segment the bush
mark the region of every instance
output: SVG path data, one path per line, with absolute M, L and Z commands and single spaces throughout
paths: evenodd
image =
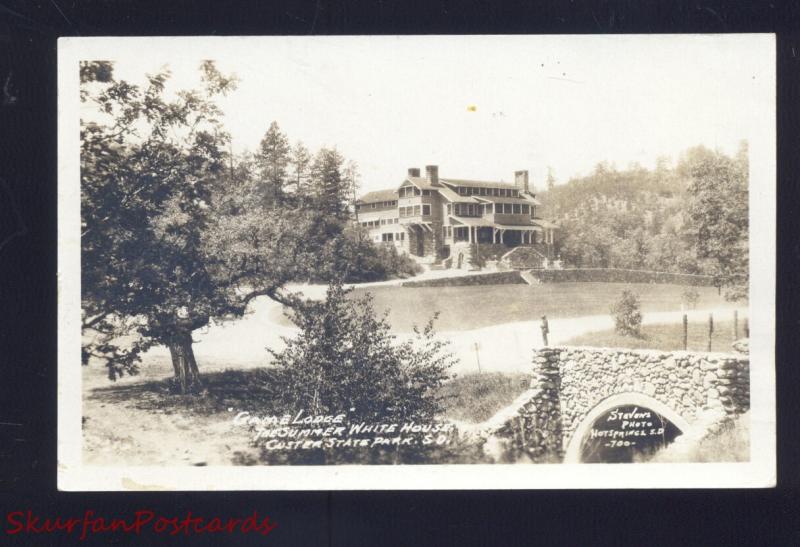
M 619 334 L 639 337 L 641 334 L 641 328 L 642 318 L 640 301 L 638 295 L 630 291 L 626 290 L 621 293 L 620 299 L 612 305 L 611 312 L 613 314 L 615 323 L 615 331 Z
M 291 318 L 300 328 L 300 334 L 294 339 L 286 339 L 286 348 L 280 352 L 271 351 L 275 362 L 282 370 L 279 381 L 285 407 L 296 411 L 302 409 L 308 414 L 321 415 L 347 414 L 350 421 L 365 420 L 388 422 L 423 421 L 434 419 L 442 410 L 440 387 L 449 378 L 447 371 L 455 360 L 445 349 L 446 343 L 435 339 L 432 319 L 422 331 L 415 329 L 415 338 L 401 343 L 397 342 L 384 315 L 377 318 L 370 295 L 357 299 L 348 299 L 342 285 L 334 284 L 329 287 L 326 300 L 319 302 L 308 302 L 293 312 Z
M 684 291 L 682 295 L 683 301 L 687 308 L 696 309 L 700 296 L 700 295 L 696 288 L 692 287 L 687 287 Z
M 482 250 L 480 248 L 475 242 L 470 245 L 470 250 L 468 258 L 468 262 L 472 269 L 482 269 L 485 265 L 485 261 Z
M 404 253 L 399 253 L 393 244 L 375 244 L 356 228 L 346 233 L 336 251 L 333 261 L 336 265 L 338 276 L 343 275 L 343 280 L 350 283 L 380 281 L 398 277 L 402 278 L 411 277 L 421 272 L 422 268 L 412 259 Z M 329 280 L 337 278 L 333 276 Z

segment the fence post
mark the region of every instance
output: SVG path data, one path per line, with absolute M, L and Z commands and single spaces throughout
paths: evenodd
M 474 347 L 476 354 L 477 365 L 479 374 L 481 373 L 481 369 L 479 355 L 479 343 L 475 341 Z
M 548 346 L 548 338 L 549 328 L 547 318 L 545 314 L 541 318 L 541 329 L 543 342 L 543 346 L 546 347 Z
M 708 338 L 707 351 L 711 353 L 712 347 L 712 336 L 714 331 L 713 314 L 709 314 L 708 325 Z
M 687 314 L 683 314 L 682 321 L 682 325 L 683 335 L 682 337 L 683 349 L 685 352 L 688 348 L 688 321 Z
M 734 332 L 734 341 L 738 340 L 738 310 L 734 310 L 734 318 L 733 322 Z
M 743 327 L 745 338 L 749 338 L 749 321 L 747 317 L 744 318 L 744 323 Z

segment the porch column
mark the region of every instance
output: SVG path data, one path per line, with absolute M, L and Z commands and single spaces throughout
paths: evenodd
M 497 229 L 493 227 L 492 230 L 492 236 L 493 234 L 492 240 L 493 244 L 497 243 L 496 238 L 497 233 Z

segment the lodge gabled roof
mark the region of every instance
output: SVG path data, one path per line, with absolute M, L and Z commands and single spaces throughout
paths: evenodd
M 440 178 L 440 182 L 453 186 L 470 187 L 502 188 L 507 189 L 517 189 L 516 185 L 512 183 L 501 182 L 458 179 Z
M 522 194 L 521 192 L 520 197 L 495 196 L 483 195 L 472 196 L 479 202 L 501 203 L 520 204 L 528 204 L 538 206 L 542 204 L 529 194 Z
M 446 186 L 442 186 L 437 188 L 437 189 L 441 196 L 445 198 L 447 201 L 461 203 L 479 203 L 479 201 L 472 196 L 463 196 L 458 194 L 448 187 Z
M 423 177 L 407 177 L 401 185 L 405 184 L 405 182 L 409 182 L 413 185 L 422 190 L 438 190 L 441 186 L 435 186 L 431 185 L 427 179 Z
M 357 203 L 372 203 L 388 201 L 393 201 L 398 199 L 398 192 L 394 189 L 383 189 L 385 190 L 380 190 L 369 192 L 357 200 Z

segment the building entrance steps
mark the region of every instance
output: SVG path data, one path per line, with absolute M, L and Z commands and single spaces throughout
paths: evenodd
M 525 282 L 530 285 L 537 285 L 541 283 L 539 279 L 532 274 L 531 270 L 521 270 L 520 275 Z

